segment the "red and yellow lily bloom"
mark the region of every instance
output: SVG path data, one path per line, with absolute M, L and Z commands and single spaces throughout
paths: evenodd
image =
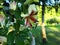
M 35 13 L 33 10 L 30 15 L 25 17 L 25 25 L 28 26 L 32 26 L 32 23 L 34 23 L 38 20 L 34 17 L 37 12 Z
M 33 4 L 29 6 L 28 10 L 28 14 L 25 14 L 24 19 L 25 17 L 25 25 L 28 26 L 32 27 L 33 23 L 35 23 L 37 20 L 35 17 L 37 13 L 37 11 L 35 5 L 36 4 Z

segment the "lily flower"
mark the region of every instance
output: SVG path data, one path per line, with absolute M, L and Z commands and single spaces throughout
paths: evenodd
M 11 2 L 10 3 L 10 9 L 15 10 L 16 10 L 16 5 L 17 5 L 15 1 Z
M 29 6 L 28 10 L 28 14 L 24 14 L 20 16 L 23 16 L 25 19 L 25 25 L 28 26 L 32 27 L 32 24 L 36 22 L 38 20 L 34 17 L 37 13 L 37 10 L 35 4 L 33 4 Z
M 3 36 L 0 36 L 0 43 L 2 44 L 7 42 L 7 38 Z

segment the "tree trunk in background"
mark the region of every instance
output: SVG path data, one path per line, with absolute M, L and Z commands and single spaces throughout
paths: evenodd
M 44 22 L 44 18 L 45 8 L 45 0 L 42 0 L 42 44 L 45 45 L 46 41 L 46 34 Z
M 55 10 L 57 16 L 58 11 L 58 7 L 57 0 L 55 0 Z

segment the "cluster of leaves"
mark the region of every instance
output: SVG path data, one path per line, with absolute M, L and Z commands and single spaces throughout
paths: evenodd
M 24 22 L 21 16 L 20 17 L 22 11 L 23 13 L 23 11 L 27 12 L 28 11 L 25 11 L 25 10 L 25 6 L 23 4 L 22 6 L 23 10 L 21 10 L 17 7 L 18 8 L 14 11 L 15 10 L 10 10 L 10 13 L 15 16 L 13 18 L 9 13 L 8 17 L 10 17 L 10 19 L 7 19 L 7 16 L 6 18 L 6 21 L 4 26 L 2 28 L 0 25 L 0 36 L 6 36 L 7 40 L 7 45 L 30 45 L 31 43 L 31 36 L 29 34 L 28 28 L 22 29 L 24 30 L 20 29 L 21 25 L 25 24 L 24 23 Z M 13 25 L 8 25 L 8 27 L 6 27 L 9 21 L 11 22 L 12 21 L 13 23 Z M 11 31 L 10 30 L 12 29 L 9 30 L 10 27 L 13 27 L 15 29 Z M 14 21 L 11 20 L 15 18 L 16 19 L 15 22 L 16 20 L 15 24 Z M 5 12 L 5 16 L 7 15 Z M 23 27 L 22 26 L 22 28 L 23 28 Z M 21 30 L 23 31 L 20 31 Z
M 29 29 L 23 26 L 21 27 L 20 24 L 24 23 L 22 21 L 20 22 L 20 20 L 17 20 L 17 22 L 12 25 L 9 25 L 8 27 L 5 26 L 7 25 L 7 19 L 5 23 L 6 23 L 6 25 L 2 27 L 0 26 L 0 36 L 5 36 L 7 38 L 7 44 L 6 45 L 30 45 L 31 44 L 31 37 L 29 33 Z M 9 29 L 11 27 L 15 29 Z M 24 28 L 22 29 L 22 28 Z M 11 31 L 12 30 L 12 31 Z M 5 44 L 4 44 L 5 45 Z
M 26 28 L 24 31 L 15 32 L 15 31 L 10 32 L 7 37 L 8 45 L 30 45 L 31 38 L 30 37 L 28 33 L 29 33 Z

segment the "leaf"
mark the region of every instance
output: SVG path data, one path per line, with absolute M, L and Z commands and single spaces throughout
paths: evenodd
M 32 0 L 26 0 L 24 3 L 25 5 L 30 4 L 34 1 Z
M 34 0 L 34 2 L 39 2 L 39 0 Z
M 17 35 L 15 39 L 16 41 L 16 45 L 24 45 L 23 39 L 20 39 L 22 38 Z
M 21 9 L 20 11 L 17 7 L 17 9 L 14 14 L 14 15 L 16 19 L 20 19 L 21 15 L 20 17 L 21 13 Z
M 8 29 L 9 28 L 0 28 L 0 35 L 5 36 L 7 35 Z
M 28 33 L 29 31 L 26 29 L 22 30 L 24 31 L 20 31 L 18 35 L 16 35 L 15 40 L 16 41 L 16 45 L 30 45 L 31 42 L 31 38 L 27 38 L 30 37 Z
M 23 4 L 26 0 L 14 0 L 18 2 L 19 2 Z
M 22 7 L 22 11 L 24 14 L 28 13 L 28 5 L 22 5 L 21 9 Z
M 20 22 L 21 25 L 24 25 L 25 20 L 20 18 L 21 19 Z
M 14 31 L 10 32 L 7 36 L 7 41 L 8 45 L 13 45 L 14 43 Z
M 5 26 L 8 22 L 8 19 L 5 19 Z

